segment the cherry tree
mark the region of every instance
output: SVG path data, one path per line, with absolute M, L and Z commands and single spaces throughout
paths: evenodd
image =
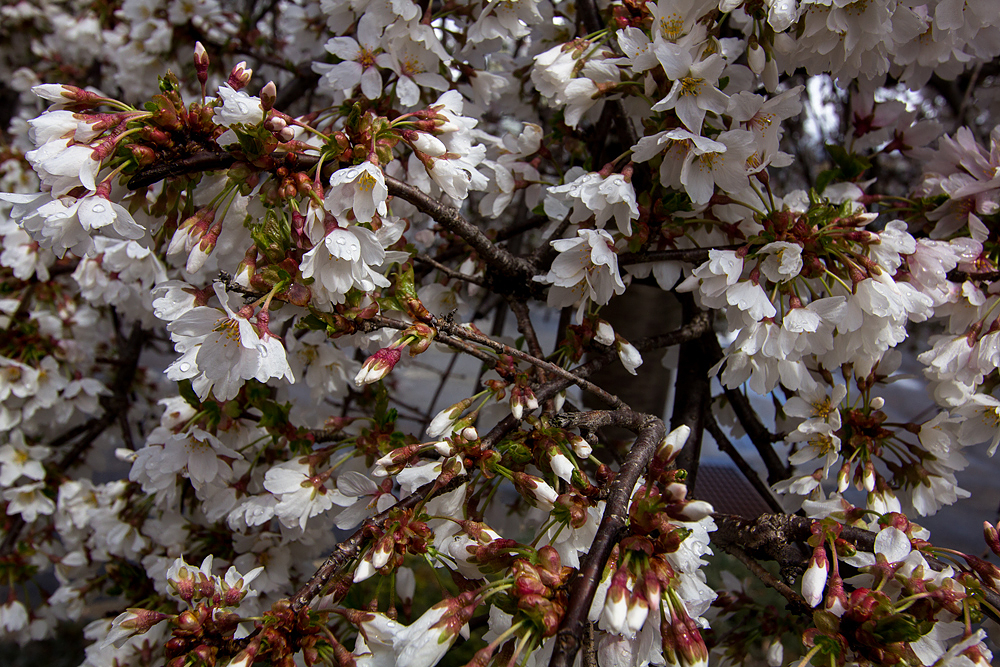
M 994 453 L 1000 439 L 1000 238 L 1000 131 L 989 124 L 1000 44 L 1000 16 L 986 0 L 492 0 L 488 2 L 325 0 L 24 0 L 1 7 L 6 134 L 0 160 L 0 464 L 4 637 L 23 643 L 52 636 L 62 621 L 86 622 L 86 665 L 165 665 L 507 666 L 767 664 L 988 666 L 986 623 L 1000 620 L 1000 567 L 936 540 L 916 522 L 969 495 L 956 481 L 970 447 Z M 771 509 L 758 517 L 718 513 L 693 486 L 703 442 L 715 440 Z M 598 373 L 619 365 L 633 376 L 665 349 L 678 348 L 677 373 L 653 372 L 653 382 L 676 382 L 670 415 L 627 403 Z M 682 322 L 630 341 L 603 308 L 616 299 L 645 310 L 640 285 L 674 295 Z M 937 409 L 897 422 L 887 405 L 907 354 Z M 705 567 L 726 553 L 729 572 L 710 586 Z M 998 527 L 983 523 L 986 546 L 1000 558 Z M 755 577 L 782 602 L 769 602 L 740 577 Z M 738 441 L 753 445 L 763 476 L 741 454 Z M 118 613 L 95 618 L 94 602 L 112 602 Z M 508 312 L 519 335 L 505 335 Z

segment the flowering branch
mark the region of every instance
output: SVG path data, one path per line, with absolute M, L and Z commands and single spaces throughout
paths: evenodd
M 338 544 L 336 548 L 303 586 L 291 597 L 291 608 L 297 612 L 305 608 L 320 593 L 327 582 L 345 565 L 358 556 L 367 536 L 373 527 L 381 527 L 392 513 L 402 509 L 412 509 L 424 502 L 455 489 L 467 481 L 466 475 L 459 475 L 451 479 L 447 484 L 438 485 L 436 481 L 428 482 L 384 511 L 369 519 L 350 536 Z
M 571 584 L 571 594 L 556 636 L 556 641 L 549 667 L 568 667 L 572 665 L 585 631 L 587 613 L 593 601 L 597 586 L 618 536 L 627 524 L 627 511 L 634 486 L 645 470 L 666 433 L 662 419 L 625 409 L 612 411 L 593 411 L 585 413 L 569 413 L 561 416 L 559 422 L 563 427 L 577 427 L 589 430 L 612 425 L 626 428 L 636 433 L 636 438 L 624 462 L 611 485 L 604 514 L 591 546 Z

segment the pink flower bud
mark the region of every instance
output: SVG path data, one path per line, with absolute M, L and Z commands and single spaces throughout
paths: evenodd
M 987 544 L 994 553 L 998 556 L 1000 556 L 1000 534 L 998 534 L 997 528 L 988 522 L 984 522 L 983 526 L 984 530 L 984 538 Z
M 245 87 L 249 82 L 252 75 L 252 69 L 246 67 L 246 62 L 242 61 L 233 68 L 227 81 L 228 85 L 234 90 L 238 91 Z
M 200 41 L 195 43 L 194 56 L 194 62 L 198 80 L 203 87 L 206 83 L 208 78 L 208 73 L 210 62 L 207 52 Z
M 390 373 L 401 357 L 401 351 L 397 348 L 390 347 L 381 349 L 368 358 L 355 378 L 355 382 L 358 386 L 362 386 L 376 382 L 382 379 Z

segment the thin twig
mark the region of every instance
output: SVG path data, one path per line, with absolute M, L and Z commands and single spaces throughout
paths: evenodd
M 723 385 L 725 393 L 737 417 L 762 459 L 768 471 L 768 483 L 774 484 L 788 477 L 790 473 L 790 466 L 778 456 L 772 445 L 781 438 L 774 435 L 763 425 L 746 396 L 738 389 L 729 388 Z M 705 339 L 705 350 L 709 358 L 708 364 L 714 365 L 723 358 L 723 353 L 717 340 L 713 337 Z
M 515 316 L 519 332 L 523 335 L 528 348 L 532 355 L 539 359 L 544 359 L 544 352 L 542 349 L 533 325 L 530 318 L 530 313 L 527 305 L 515 299 L 509 298 L 508 304 Z M 547 382 L 546 370 L 537 366 L 538 378 L 540 382 Z
M 444 228 L 458 235 L 477 251 L 482 259 L 507 278 L 514 278 L 518 280 L 505 283 L 510 289 L 523 289 L 526 284 L 530 290 L 534 273 L 532 267 L 522 258 L 514 256 L 505 249 L 495 244 L 477 227 L 464 218 L 457 207 L 447 205 L 431 197 L 417 188 L 390 176 L 385 176 L 385 181 L 390 195 L 398 197 L 410 203 L 422 212 L 428 215 Z
M 481 278 L 459 272 L 448 267 L 427 255 L 420 254 L 413 257 L 414 262 L 427 264 L 450 278 L 474 284 L 483 287 L 487 286 L 485 281 Z
M 449 322 L 436 318 L 431 322 L 436 328 L 454 336 L 488 347 L 499 353 L 503 354 L 525 361 L 554 375 L 568 380 L 598 397 L 608 405 L 615 408 L 627 408 L 626 404 L 619 398 L 594 384 L 557 365 L 516 349 L 486 336 Z
M 618 256 L 618 262 L 620 266 L 625 266 L 652 262 L 671 261 L 679 261 L 699 264 L 703 263 L 709 259 L 710 251 L 714 250 L 735 251 L 742 247 L 741 245 L 728 245 L 722 246 L 700 248 L 655 250 L 635 253 L 623 253 Z
M 725 551 L 739 560 L 762 582 L 778 592 L 787 599 L 793 611 L 804 614 L 812 611 L 805 599 L 788 585 L 781 581 L 735 544 L 726 543 L 721 546 Z
M 463 475 L 454 478 L 447 484 L 439 486 L 436 481 L 426 483 L 391 507 L 369 519 L 349 537 L 337 545 L 325 562 L 319 567 L 307 583 L 300 588 L 291 599 L 292 609 L 297 612 L 305 608 L 319 593 L 336 572 L 359 554 L 367 536 L 373 528 L 383 525 L 392 513 L 402 509 L 412 509 L 422 502 L 455 489 L 467 481 L 467 477 Z

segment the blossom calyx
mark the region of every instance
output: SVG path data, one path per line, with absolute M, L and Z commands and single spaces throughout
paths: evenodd
M 427 350 L 436 336 L 437 330 L 430 326 L 421 322 L 416 322 L 401 333 L 402 340 L 409 340 L 409 356 L 414 357 Z
M 525 412 L 530 413 L 538 408 L 539 404 L 537 398 L 531 388 L 526 385 L 519 384 L 512 387 L 510 397 L 510 407 L 512 415 L 518 420 L 521 420 Z

